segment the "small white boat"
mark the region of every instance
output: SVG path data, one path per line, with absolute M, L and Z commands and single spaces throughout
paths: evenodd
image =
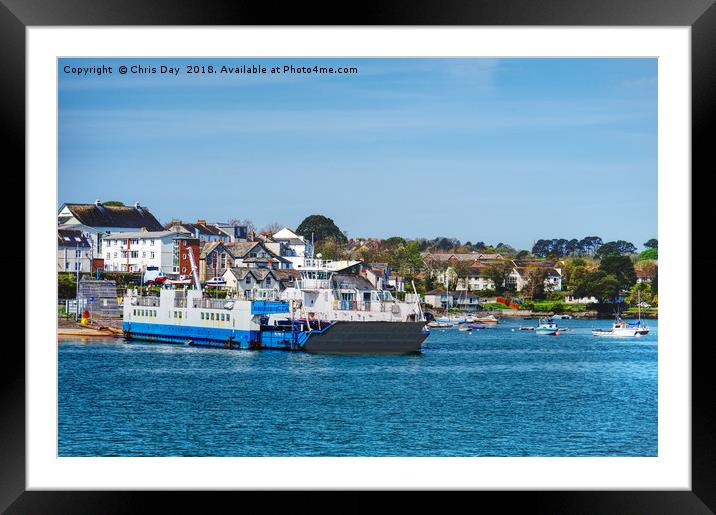
M 478 316 L 474 318 L 474 322 L 482 324 L 496 324 L 499 322 L 497 318 L 493 315 L 491 314 L 487 314 L 489 315 L 484 315 Z
M 222 286 L 226 285 L 226 281 L 221 277 L 215 277 L 205 282 L 206 286 Z
M 557 325 L 552 318 L 540 318 L 538 326 L 535 329 L 535 333 L 539 335 L 557 335 L 559 330 Z
M 464 332 L 468 332 L 472 330 L 469 326 L 465 324 L 461 324 L 459 327 L 459 331 Z
M 618 318 L 617 318 L 613 324 L 611 329 L 595 329 L 591 331 L 594 336 L 619 337 L 637 337 L 648 334 L 649 330 L 648 327 L 639 320 L 634 323 L 629 323 Z
M 453 324 L 446 322 L 438 322 L 437 320 L 433 320 L 427 324 L 427 327 L 432 328 L 449 328 L 453 326 Z
M 560 314 L 556 314 L 551 317 L 554 319 L 571 319 L 574 318 L 570 315 L 563 314 L 559 315 Z

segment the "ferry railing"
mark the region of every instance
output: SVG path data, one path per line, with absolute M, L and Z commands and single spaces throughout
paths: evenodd
M 304 289 L 308 290 L 313 289 L 330 289 L 330 279 L 301 279 L 297 281 L 299 289 Z

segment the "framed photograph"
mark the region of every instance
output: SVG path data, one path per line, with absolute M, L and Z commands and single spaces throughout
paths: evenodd
M 4 154 L 17 156 L 26 178 L 25 347 L 2 360 L 6 381 L 0 506 L 9 513 L 126 511 L 139 490 L 504 491 L 545 512 L 710 513 L 716 503 L 709 362 L 693 339 L 691 275 L 711 263 L 691 256 L 692 214 L 707 189 L 692 194 L 692 171 L 705 166 L 707 129 L 714 124 L 716 9 L 707 2 L 657 6 L 636 1 L 607 7 L 590 5 L 536 9 L 529 3 L 361 13 L 350 23 L 302 15 L 249 12 L 230 6 L 146 10 L 74 3 L 51 9 L 3 0 L 0 12 L 4 89 L 2 107 L 11 128 Z

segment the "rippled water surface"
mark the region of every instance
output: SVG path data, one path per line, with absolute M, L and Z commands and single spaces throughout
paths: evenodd
M 63 339 L 59 345 L 59 455 L 67 456 L 657 456 L 657 321 L 649 321 L 650 335 L 634 339 L 593 338 L 590 328 L 610 326 L 610 321 L 562 320 L 559 325 L 567 329 L 558 336 L 539 336 L 518 326 L 535 325 L 535 321 L 516 320 L 470 334 L 453 329 L 436 329 L 427 340 L 421 356 L 340 356 L 268 351 L 234 351 L 92 339 Z

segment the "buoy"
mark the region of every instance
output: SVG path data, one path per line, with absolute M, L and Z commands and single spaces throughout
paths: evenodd
M 558 332 L 556 332 L 555 335 L 558 336 L 561 334 Z

